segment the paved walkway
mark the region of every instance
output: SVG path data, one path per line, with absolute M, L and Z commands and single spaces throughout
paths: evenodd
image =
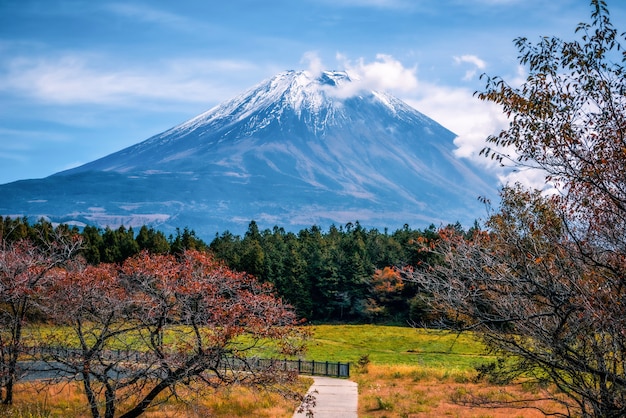
M 311 410 L 314 414 L 314 418 L 357 418 L 358 396 L 358 392 L 357 383 L 344 379 L 313 376 L 314 382 L 307 393 L 314 395 L 316 402 L 316 406 Z M 293 418 L 306 418 L 306 413 L 297 413 L 293 414 Z

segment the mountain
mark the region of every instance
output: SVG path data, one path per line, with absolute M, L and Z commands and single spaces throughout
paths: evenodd
M 358 90 L 359 85 L 344 72 L 325 72 L 315 76 L 305 71 L 287 71 L 278 75 L 186 122 L 137 144 L 84 165 L 43 179 L 21 181 L 0 185 L 0 214 L 11 216 L 45 217 L 53 222 L 116 227 L 148 224 L 168 232 L 177 227 L 190 227 L 205 239 L 227 230 L 236 233 L 244 232 L 251 219 L 264 228 L 276 225 L 292 230 L 318 225 L 324 227 L 358 221 L 365 227 L 397 229 L 408 223 L 413 227 L 462 222 L 466 227 L 485 213 L 477 197 L 494 195 L 496 180 L 453 154 L 455 134 L 395 97 L 382 92 Z

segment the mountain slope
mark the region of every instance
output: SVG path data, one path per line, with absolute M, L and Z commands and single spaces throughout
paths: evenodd
M 401 101 L 385 93 L 353 90 L 355 85 L 345 72 L 325 72 L 316 77 L 306 72 L 283 72 L 242 94 L 182 124 L 128 148 L 82 166 L 39 180 L 22 181 L 0 186 L 0 213 L 11 215 L 45 216 L 53 221 L 106 226 L 150 224 L 166 230 L 187 225 L 205 237 L 227 229 L 240 233 L 253 218 L 262 226 L 280 225 L 287 229 L 360 221 L 364 226 L 397 228 L 406 223 L 416 227 L 460 221 L 467 225 L 484 212 L 476 200 L 479 195 L 493 195 L 495 180 L 453 156 L 453 133 Z

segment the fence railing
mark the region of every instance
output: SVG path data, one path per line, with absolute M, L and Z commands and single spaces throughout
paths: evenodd
M 287 371 L 297 371 L 298 374 L 317 376 L 337 377 L 346 378 L 350 376 L 350 363 L 333 362 L 323 361 L 322 362 L 313 360 L 309 361 L 305 360 L 291 360 L 261 359 L 256 359 L 260 368 L 271 367 L 277 368 L 277 367 Z
M 247 369 L 264 370 L 273 369 L 294 372 L 305 375 L 345 378 L 350 377 L 350 363 L 308 360 L 266 359 L 253 357 L 244 359 L 231 357 L 220 358 L 220 363 L 225 367 L 234 370 L 243 370 Z M 62 358 L 67 360 L 78 359 L 82 358 L 82 350 L 73 348 L 45 346 L 25 347 L 23 352 L 34 357 L 58 359 Z M 98 357 L 102 360 L 144 363 L 149 363 L 152 359 L 150 354 L 132 350 L 103 350 Z

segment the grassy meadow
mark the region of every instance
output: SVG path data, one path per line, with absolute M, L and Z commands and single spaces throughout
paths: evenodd
M 312 337 L 308 344 L 305 360 L 351 362 L 351 379 L 359 384 L 359 417 L 459 417 L 464 418 L 539 417 L 544 415 L 535 410 L 479 408 L 467 405 L 470 395 L 479 396 L 484 400 L 515 402 L 533 396 L 545 389 L 520 385 L 495 386 L 487 382 L 476 382 L 475 366 L 493 361 L 492 357 L 485 355 L 483 345 L 469 334 L 457 334 L 441 331 L 392 326 L 368 325 L 311 325 Z M 188 402 L 168 400 L 144 416 L 154 418 L 177 417 L 290 417 L 298 404 L 275 393 L 255 392 L 239 386 L 195 393 Z M 40 386 L 30 383 L 19 383 L 15 405 L 10 408 L 0 406 L 0 417 L 28 418 L 47 417 L 89 417 L 81 386 L 74 384 Z M 303 377 L 295 388 L 303 394 L 313 380 Z M 558 408 L 548 401 L 534 406 Z
M 493 361 L 492 357 L 484 355 L 484 347 L 469 334 L 460 334 L 443 331 L 411 328 L 407 327 L 372 325 L 319 325 L 312 327 L 313 337 L 309 343 L 306 355 L 307 359 L 357 363 L 362 356 L 368 356 L 371 363 L 389 365 L 409 365 L 440 368 L 448 370 L 469 370 L 479 363 Z

